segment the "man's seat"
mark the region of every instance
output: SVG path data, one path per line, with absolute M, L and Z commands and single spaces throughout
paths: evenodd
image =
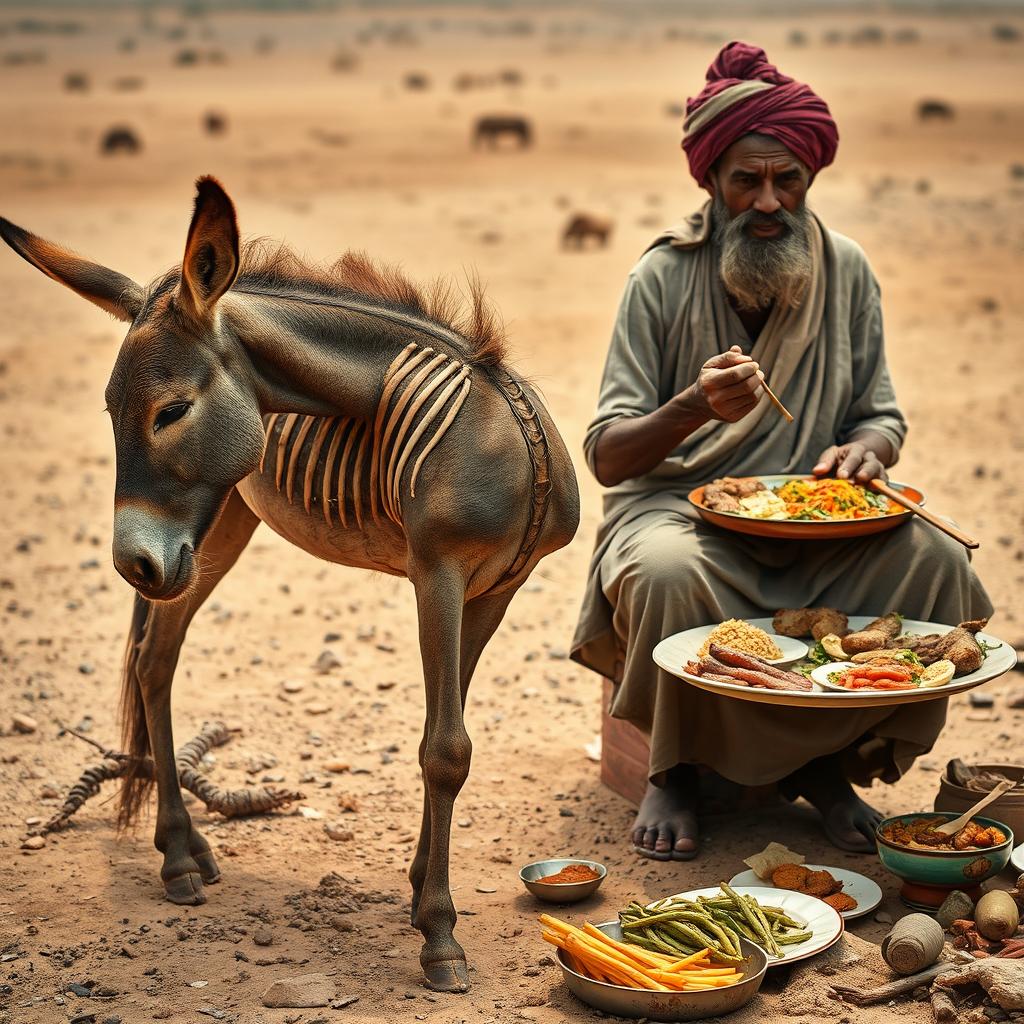
M 633 806 L 639 806 L 648 785 L 649 745 L 646 735 L 631 723 L 612 717 L 609 712 L 614 683 L 605 677 L 602 692 L 602 737 L 600 775 L 602 783 Z M 776 784 L 753 787 L 741 787 L 702 767 L 700 771 L 700 812 L 704 814 L 727 813 L 754 808 L 779 797 Z

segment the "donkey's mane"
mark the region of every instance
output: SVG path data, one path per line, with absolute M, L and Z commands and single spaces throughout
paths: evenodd
M 483 287 L 476 275 L 467 275 L 468 295 L 464 296 L 451 280 L 439 277 L 424 287 L 413 283 L 397 265 L 376 261 L 363 251 L 347 251 L 332 264 L 317 264 L 307 261 L 285 244 L 261 238 L 244 241 L 240 249 L 241 266 L 232 290 L 265 295 L 305 297 L 322 302 L 331 298 L 363 300 L 386 309 L 411 315 L 454 333 L 464 340 L 468 349 L 464 354 L 466 361 L 479 365 L 497 365 L 506 357 L 506 337 L 500 316 L 485 296 Z M 180 277 L 180 268 L 175 268 L 149 288 L 151 298 L 175 285 Z

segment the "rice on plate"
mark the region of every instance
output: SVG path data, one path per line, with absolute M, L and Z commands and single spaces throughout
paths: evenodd
M 716 626 L 708 635 L 698 652 L 700 656 L 709 655 L 711 643 L 726 646 L 769 660 L 781 659 L 784 653 L 775 643 L 767 632 L 742 620 L 728 619 Z

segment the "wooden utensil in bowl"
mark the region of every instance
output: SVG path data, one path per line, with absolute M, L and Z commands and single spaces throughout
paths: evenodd
M 973 816 L 1005 793 L 1014 788 L 1017 783 L 1013 780 L 1005 780 L 995 786 L 987 795 L 977 802 L 963 814 L 949 822 L 936 827 L 933 831 L 952 836 L 967 825 Z

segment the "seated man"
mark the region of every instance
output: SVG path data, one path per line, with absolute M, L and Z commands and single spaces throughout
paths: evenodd
M 572 653 L 574 659 L 617 682 L 610 712 L 650 735 L 649 785 L 632 832 L 632 843 L 641 855 L 685 860 L 697 854 L 696 766 L 704 765 L 740 786 L 778 783 L 790 799 L 802 795 L 820 812 L 828 839 L 843 850 L 871 850 L 878 814 L 856 795 L 850 783 L 894 782 L 936 739 L 945 721 L 946 701 L 844 711 L 787 708 L 713 696 L 655 668 L 651 651 L 662 638 L 690 627 L 774 613 L 778 609 L 825 605 L 853 614 L 880 615 L 894 609 L 907 617 L 951 623 L 990 615 L 992 607 L 961 546 L 915 517 L 899 529 L 863 538 L 805 542 L 749 537 L 706 525 L 687 502 L 688 491 L 717 477 L 810 472 L 863 482 L 880 476 L 897 460 L 906 430 L 885 363 L 879 287 L 859 246 L 822 225 L 804 204 L 814 176 L 834 158 L 839 136 L 827 106 L 810 88 L 780 74 L 759 49 L 737 41 L 726 46 L 709 69 L 705 89 L 688 103 L 683 142 L 692 174 L 712 200 L 656 241 L 631 271 L 617 318 L 601 386 L 598 410 L 585 438 L 587 463 L 608 492 Z M 775 411 L 761 385 L 764 378 L 797 419 L 791 424 Z

